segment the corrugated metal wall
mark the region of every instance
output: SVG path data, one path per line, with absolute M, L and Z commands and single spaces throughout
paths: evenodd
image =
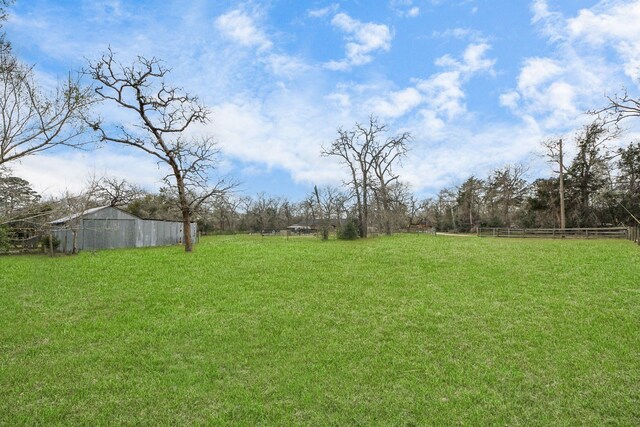
M 171 245 L 182 243 L 183 239 L 183 226 L 181 222 L 151 220 L 144 220 L 114 208 L 105 208 L 99 211 L 91 213 L 58 227 L 53 233 L 60 241 L 59 251 L 71 252 L 73 245 L 73 233 L 70 227 L 77 229 L 77 249 L 82 250 L 90 250 Z M 197 223 L 192 223 L 191 235 L 195 243 L 197 235 Z

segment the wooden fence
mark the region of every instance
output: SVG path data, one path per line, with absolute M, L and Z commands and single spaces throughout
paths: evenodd
M 640 225 L 635 226 L 629 227 L 629 233 L 628 237 L 630 241 L 636 242 L 639 246 L 640 244 Z
M 627 239 L 638 242 L 639 227 L 618 227 L 596 228 L 576 228 L 554 229 L 532 228 L 533 229 L 515 228 L 478 228 L 478 237 L 496 237 L 519 238 L 614 238 Z

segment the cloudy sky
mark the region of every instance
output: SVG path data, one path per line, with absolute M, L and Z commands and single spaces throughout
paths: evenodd
M 197 95 L 212 109 L 212 121 L 203 131 L 215 136 L 222 151 L 218 170 L 241 181 L 245 194 L 264 192 L 299 199 L 315 185 L 340 184 L 343 169 L 333 160 L 320 157 L 321 147 L 334 140 L 338 126 L 349 127 L 375 113 L 395 133 L 408 131 L 414 136 L 400 174 L 420 196 L 428 196 L 473 174 L 484 177 L 492 168 L 521 161 L 530 165 L 530 179 L 550 172 L 537 155 L 541 139 L 571 134 L 589 119 L 583 112 L 606 104 L 606 97 L 627 88 L 632 96 L 640 95 L 640 1 L 623 0 L 441 0 L 319 1 L 280 0 L 243 2 L 202 0 L 17 0 L 5 29 L 18 56 L 35 67 L 42 86 L 51 87 L 71 70 L 80 69 L 110 46 L 125 63 L 136 55 L 161 57 L 172 71 L 170 81 Z M 12 166 L 15 173 L 31 181 L 40 192 L 51 194 L 79 188 L 89 173 L 121 177 L 155 190 L 163 173 L 149 156 L 121 147 L 106 146 L 90 152 L 58 151 L 37 155 Z M 126 114 L 103 105 L 102 115 L 127 121 Z M 633 127 L 625 138 L 633 138 Z

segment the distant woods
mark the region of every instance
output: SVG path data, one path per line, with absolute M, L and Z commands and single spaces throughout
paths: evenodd
M 531 182 L 526 179 L 526 167 L 522 165 L 508 165 L 497 169 L 487 177 L 470 177 L 458 186 L 441 190 L 436 197 L 423 202 L 422 209 L 426 220 L 441 230 L 471 231 L 479 227 L 516 227 L 535 228 L 590 227 L 635 224 L 631 212 L 640 213 L 640 143 L 636 142 L 621 148 L 611 148 L 612 139 L 620 136 L 614 126 L 612 131 L 605 120 L 597 119 L 575 134 L 572 140 L 550 140 L 543 144 L 555 175 L 547 178 L 539 178 Z M 571 159 L 565 155 L 568 151 L 575 153 Z

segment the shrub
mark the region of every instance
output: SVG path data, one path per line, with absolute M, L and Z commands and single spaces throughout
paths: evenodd
M 10 246 L 10 242 L 8 233 L 5 227 L 0 227 L 0 251 L 8 251 Z
M 349 219 L 344 225 L 339 228 L 337 234 L 337 238 L 341 240 L 354 240 L 359 238 L 359 230 L 356 221 L 353 219 Z
M 40 241 L 40 243 L 44 252 L 48 251 L 50 247 L 49 241 L 50 237 L 49 235 L 44 235 Z M 60 240 L 55 236 L 52 237 L 52 241 L 53 251 L 57 250 L 60 245 Z

